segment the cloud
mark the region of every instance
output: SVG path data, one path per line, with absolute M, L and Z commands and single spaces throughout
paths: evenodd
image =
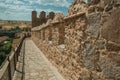
M 69 0 L 0 0 L 0 18 L 4 19 L 8 19 L 15 20 L 13 19 L 17 20 L 15 19 L 23 20 L 21 19 L 26 20 L 30 20 L 31 18 L 31 10 L 32 12 L 35 8 L 36 10 L 36 11 L 40 12 L 41 11 L 46 11 L 47 13 L 52 11 L 57 12 L 64 12 L 62 13 L 66 14 L 64 13 L 68 11 L 66 10 L 70 5 L 71 4 Z
M 43 5 L 51 5 L 64 7 L 69 7 L 70 6 L 70 2 L 69 4 L 66 0 L 41 0 L 43 4 L 44 2 L 45 4 Z
M 30 4 L 34 4 L 45 5 L 51 5 L 59 7 L 69 7 L 70 5 L 70 3 L 66 0 L 39 0 L 33 1 L 35 0 L 28 0 L 30 1 L 26 0 L 25 0 L 23 1 L 28 1 Z

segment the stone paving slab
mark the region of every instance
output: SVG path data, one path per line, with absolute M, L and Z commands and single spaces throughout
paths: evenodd
M 41 51 L 37 47 L 32 40 L 28 39 L 25 41 L 25 57 L 24 61 L 25 61 L 24 67 L 24 71 L 22 72 L 26 72 L 24 74 L 24 80 L 65 80 L 60 74 L 57 70 L 48 60 Z M 20 78 L 19 80 L 21 80 Z

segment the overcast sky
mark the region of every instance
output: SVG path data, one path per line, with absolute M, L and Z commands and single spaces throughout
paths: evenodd
M 51 11 L 57 12 L 61 12 L 64 13 L 65 16 L 68 11 L 69 6 L 71 5 L 74 0 L 0 0 L 0 19 L 5 20 L 25 20 L 30 21 L 31 19 L 31 11 L 35 10 L 39 12 L 38 13 L 39 15 L 40 11 L 44 11 L 43 10 L 47 12 L 47 13 Z

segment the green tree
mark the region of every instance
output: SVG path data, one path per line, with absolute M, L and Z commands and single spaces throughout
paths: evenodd
M 0 65 L 2 65 L 2 62 L 5 60 L 6 56 L 5 52 L 0 52 Z

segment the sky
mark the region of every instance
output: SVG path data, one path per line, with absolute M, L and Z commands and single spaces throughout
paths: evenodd
M 18 20 L 31 21 L 31 13 L 34 9 L 35 10 L 38 12 L 38 16 L 39 15 L 41 11 L 46 11 L 44 12 L 48 13 L 52 11 L 56 12 L 54 13 L 61 12 L 65 15 L 67 14 L 69 6 L 71 5 L 74 0 L 0 0 L 0 20 Z

